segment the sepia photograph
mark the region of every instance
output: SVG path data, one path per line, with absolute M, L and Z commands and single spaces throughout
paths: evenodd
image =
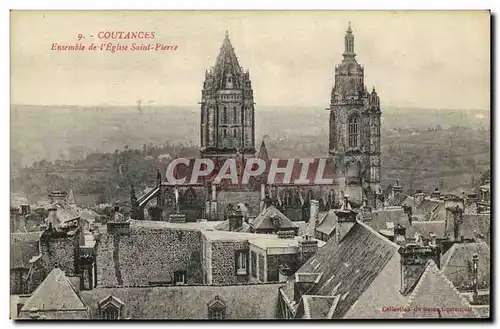
M 491 159 L 491 12 L 487 10 L 447 11 L 391 11 L 273 10 L 224 11 L 14 10 L 10 11 L 10 319 L 15 321 L 52 320 L 374 320 L 462 319 L 491 320 Z

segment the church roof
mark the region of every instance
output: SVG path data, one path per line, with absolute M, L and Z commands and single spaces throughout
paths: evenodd
M 264 139 L 261 144 L 259 152 L 257 156 L 259 158 L 267 161 L 268 160 L 269 160 L 267 148 Z
M 211 71 L 215 76 L 216 81 L 216 85 L 220 86 L 221 81 L 229 75 L 236 76 L 242 74 L 242 69 L 239 63 L 233 47 L 230 40 L 227 30 L 219 53 L 217 57 L 215 65 Z

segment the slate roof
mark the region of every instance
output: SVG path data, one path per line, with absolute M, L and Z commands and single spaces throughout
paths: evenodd
M 42 232 L 32 232 L 28 233 L 10 233 L 10 269 L 19 268 L 30 268 L 30 264 L 29 262 L 31 258 L 40 254 L 39 247 L 39 239 Z
M 67 317 L 75 319 L 86 317 L 87 309 L 69 279 L 62 270 L 58 268 L 54 268 L 40 285 L 36 289 L 21 310 L 21 318 L 29 317 L 29 312 L 36 309 L 40 313 L 48 312 L 48 317 L 52 318 L 54 317 L 63 318 Z M 66 316 L 60 314 L 64 311 L 69 312 Z
M 446 221 L 412 221 L 412 226 L 407 226 L 406 235 L 408 237 L 413 238 L 417 232 L 423 237 L 428 237 L 431 232 L 435 234 L 437 238 L 441 238 L 445 237 L 446 233 Z
M 226 319 L 277 319 L 278 299 L 278 289 L 281 284 L 250 284 L 248 285 L 214 286 L 179 286 L 157 287 L 107 288 L 98 288 L 91 290 L 81 291 L 82 298 L 91 310 L 94 317 L 96 316 L 98 302 L 109 296 L 113 296 L 121 300 L 124 304 L 124 318 L 139 319 L 208 319 L 208 305 L 218 296 L 226 305 Z
M 460 228 L 459 236 L 464 236 L 464 238 L 476 238 L 476 234 L 481 234 L 484 240 L 489 244 L 491 235 L 490 228 L 491 214 L 463 214 L 463 222 Z
M 334 211 L 335 210 L 330 209 L 325 215 L 322 219 L 320 223 L 317 225 L 315 230 L 327 235 L 330 235 L 334 230 L 337 224 L 337 217 Z
M 420 214 L 425 215 L 429 214 L 436 210 L 440 203 L 439 201 L 430 200 L 428 199 L 424 199 L 416 208 L 415 210 L 415 214 L 418 215 Z
M 477 242 L 465 243 L 455 243 L 441 258 L 441 268 L 443 272 L 458 290 L 467 290 L 471 289 L 473 280 L 472 263 L 473 265 L 472 258 L 473 254 L 478 254 L 478 281 L 479 289 L 488 289 L 490 286 L 490 266 L 491 262 L 490 257 L 490 249 L 486 242 L 482 241 Z
M 338 303 L 341 297 L 337 295 L 332 297 L 330 296 L 318 296 L 304 295 L 301 300 L 302 306 L 298 306 L 303 308 L 303 315 L 301 315 L 301 318 L 306 319 L 331 319 Z
M 398 223 L 402 225 L 407 228 L 409 224 L 407 215 L 402 208 L 390 208 L 388 209 L 376 210 L 372 211 L 371 216 L 371 220 L 366 223 L 371 227 L 378 232 L 379 230 L 387 228 L 386 223 L 391 221 L 396 227 Z
M 400 318 L 478 318 L 479 316 L 467 301 L 458 291 L 431 259 L 427 264 L 426 268 L 412 293 L 406 306 L 408 312 L 402 312 Z M 420 310 L 417 308 L 425 308 Z
M 275 228 L 272 222 L 272 217 L 275 216 L 280 219 L 280 224 L 279 228 L 282 230 L 291 229 L 298 229 L 298 226 L 287 217 L 274 206 L 271 205 L 265 209 L 252 221 L 250 225 L 256 230 L 269 229 L 273 229 Z
M 333 318 L 342 318 L 346 313 L 383 270 L 391 258 L 400 256 L 397 252 L 399 246 L 391 242 L 377 233 L 368 226 L 357 221 L 338 245 L 335 239 L 331 239 L 295 273 L 323 273 L 319 282 L 313 286 L 307 295 L 333 296 L 340 295 L 340 299 L 333 314 Z M 286 285 L 283 290 L 289 300 L 294 300 L 294 295 L 289 293 L 293 290 L 294 276 Z M 387 303 L 391 302 L 391 296 L 388 296 Z

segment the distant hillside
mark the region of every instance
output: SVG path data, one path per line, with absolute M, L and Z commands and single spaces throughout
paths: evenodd
M 112 152 L 116 149 L 123 149 L 126 144 L 132 148 L 140 148 L 145 144 L 161 145 L 167 142 L 188 145 L 199 145 L 199 131 L 200 117 L 199 108 L 170 106 L 166 107 L 144 107 L 140 113 L 135 106 L 123 107 L 93 107 L 59 106 L 51 107 L 39 106 L 11 105 L 11 144 L 13 167 L 25 166 L 39 160 L 72 159 L 78 159 L 91 152 Z M 256 107 L 256 142 L 259 144 L 265 134 L 276 140 L 285 139 L 313 139 L 317 143 L 316 154 L 327 154 L 328 112 L 323 108 L 260 107 Z M 382 118 L 383 129 L 388 130 L 396 128 L 425 128 L 439 125 L 444 129 L 454 126 L 462 126 L 474 129 L 489 129 L 489 112 L 478 110 L 432 110 L 384 108 Z

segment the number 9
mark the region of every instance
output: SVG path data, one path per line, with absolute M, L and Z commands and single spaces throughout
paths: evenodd
M 77 36 L 79 42 L 84 36 L 82 35 L 84 34 L 79 33 Z

